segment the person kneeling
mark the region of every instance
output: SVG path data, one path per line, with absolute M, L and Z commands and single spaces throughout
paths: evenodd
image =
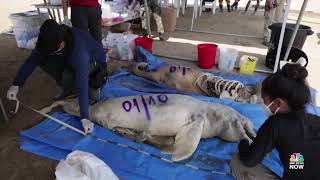
M 38 66 L 52 77 L 63 90 L 61 94 L 54 98 L 56 100 L 61 100 L 74 93 L 79 94 L 80 115 L 82 119 L 82 123 L 86 132 L 92 131 L 93 125 L 89 120 L 89 93 L 90 95 L 90 99 L 98 100 L 100 95 L 100 89 L 106 81 L 107 71 L 106 65 L 107 57 L 101 44 L 97 41 L 87 32 L 74 27 L 69 27 L 64 25 L 60 25 L 55 21 L 50 19 L 45 21 L 40 28 L 40 31 L 36 47 L 31 54 L 20 68 L 12 85 L 7 92 L 7 98 L 10 100 L 17 100 L 17 95 L 20 89 L 24 84 L 26 80 L 36 68 Z

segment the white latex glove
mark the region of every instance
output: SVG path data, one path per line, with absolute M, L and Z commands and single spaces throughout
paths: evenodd
M 69 16 L 64 16 L 64 19 L 62 23 L 63 24 L 67 26 L 73 27 L 72 26 L 71 20 L 67 17 Z
M 93 124 L 90 120 L 86 119 L 82 119 L 81 121 L 83 128 L 86 134 L 87 133 L 91 133 L 93 131 L 94 127 L 94 122 Z
M 19 86 L 11 86 L 7 92 L 7 98 L 10 100 L 17 100 L 17 95 L 19 91 Z

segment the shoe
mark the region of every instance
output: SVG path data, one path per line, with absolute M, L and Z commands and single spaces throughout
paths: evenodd
M 61 100 L 66 99 L 66 98 L 74 95 L 75 97 L 75 95 L 72 90 L 63 90 L 62 92 L 57 95 L 53 98 L 54 101 L 58 101 Z
M 164 33 L 159 33 L 159 38 L 161 41 L 165 41 L 169 39 L 169 36 Z
M 219 5 L 220 11 L 221 12 L 223 12 L 223 5 Z
M 230 5 L 227 5 L 228 12 L 231 12 Z
M 261 43 L 264 45 L 268 47 L 269 47 L 270 42 L 265 40 Z

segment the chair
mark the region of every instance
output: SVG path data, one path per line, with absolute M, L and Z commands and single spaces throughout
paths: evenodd
M 212 3 L 211 10 L 212 10 L 212 14 L 215 15 L 216 11 L 216 4 L 217 0 L 213 0 L 212 2 L 206 2 L 206 0 L 204 6 L 206 6 L 206 3 Z M 203 0 L 200 1 L 201 7 L 202 7 Z M 202 13 L 202 9 L 200 12 L 200 17 Z

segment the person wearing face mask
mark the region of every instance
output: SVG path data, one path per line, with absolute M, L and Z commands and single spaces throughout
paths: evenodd
M 26 80 L 31 74 L 37 66 L 38 66 L 54 79 L 63 90 L 54 100 L 61 100 L 73 94 L 78 94 L 79 96 L 80 115 L 82 119 L 82 123 L 86 132 L 92 131 L 93 125 L 89 120 L 89 93 L 90 95 L 90 100 L 98 100 L 100 91 L 99 90 L 105 82 L 107 74 L 106 62 L 107 58 L 101 43 L 99 43 L 87 32 L 74 27 L 70 27 L 63 25 L 59 25 L 56 21 L 49 19 L 44 22 L 40 28 L 40 31 L 37 43 L 35 48 L 25 62 L 20 68 L 13 82 L 7 93 L 7 98 L 10 100 L 17 100 L 17 95 L 20 89 L 24 84 Z
M 262 84 L 262 98 L 264 102 L 263 106 L 269 117 L 259 129 L 256 137 L 251 144 L 246 140 L 242 140 L 239 144 L 239 154 L 235 156 L 230 163 L 232 170 L 232 174 L 238 179 L 280 179 L 277 176 L 260 164 L 264 157 L 275 147 L 279 152 L 280 159 L 284 168 L 283 179 L 298 180 L 306 179 L 307 180 L 315 180 L 320 178 L 319 166 L 320 158 L 320 117 L 307 113 L 305 107 L 310 101 L 310 93 L 309 88 L 306 82 L 306 78 L 308 74 L 307 70 L 299 64 L 286 64 L 281 71 L 271 75 L 264 80 Z

